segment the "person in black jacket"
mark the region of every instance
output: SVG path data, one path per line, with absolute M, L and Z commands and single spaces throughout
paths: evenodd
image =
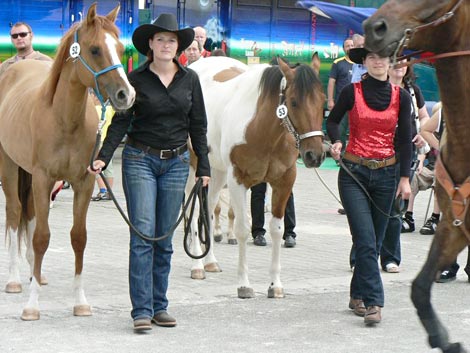
M 123 185 L 130 220 L 142 234 L 153 237 L 165 235 L 176 222 L 183 199 L 185 186 L 189 172 L 189 153 L 187 143 L 188 135 L 198 159 L 196 178 L 202 178 L 205 187 L 210 179 L 207 138 L 207 120 L 200 82 L 195 72 L 180 65 L 175 58 L 177 54 L 189 46 L 194 38 L 194 31 L 190 28 L 178 30 L 176 18 L 171 14 L 161 14 L 154 22 L 139 26 L 135 31 L 132 38 L 134 45 L 139 52 L 147 56 L 147 61 L 129 74 L 129 80 L 136 90 L 136 99 L 132 109 L 114 116 L 101 149 L 93 165 L 96 174 L 105 168 L 126 132 L 128 138 L 122 153 L 122 167 Z M 131 315 L 134 321 L 134 330 L 138 332 L 151 329 L 151 321 L 160 326 L 176 326 L 176 320 L 167 313 L 168 301 L 166 296 L 172 256 L 172 233 L 164 239 L 154 242 L 143 240 L 130 230 L 129 282 L 132 310 Z

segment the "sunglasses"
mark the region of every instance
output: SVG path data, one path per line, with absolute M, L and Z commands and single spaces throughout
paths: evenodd
M 16 39 L 19 37 L 24 38 L 31 32 L 21 32 L 19 33 L 11 34 L 11 38 Z

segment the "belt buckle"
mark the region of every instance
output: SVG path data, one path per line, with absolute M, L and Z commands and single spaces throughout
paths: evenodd
M 371 160 L 367 160 L 366 165 L 368 168 L 374 170 L 379 168 L 380 166 L 380 161 L 376 160 L 372 160 L 374 159 Z
M 165 153 L 171 152 L 171 150 L 160 150 L 160 159 L 168 159 L 168 157 L 165 157 Z

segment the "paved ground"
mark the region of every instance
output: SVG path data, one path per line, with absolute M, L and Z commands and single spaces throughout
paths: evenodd
M 269 282 L 268 265 L 271 251 L 269 237 L 267 248 L 249 245 L 248 254 L 251 281 L 257 297 L 246 301 L 236 297 L 236 277 L 237 247 L 224 242 L 214 245 L 223 273 L 209 274 L 207 280 L 195 281 L 189 278 L 190 260 L 183 251 L 181 230 L 175 237 L 175 252 L 169 293 L 170 311 L 178 319 L 178 327 L 169 329 L 155 327 L 149 334 L 139 335 L 133 334 L 127 283 L 128 230 L 111 202 L 92 202 L 88 218 L 89 237 L 85 260 L 85 269 L 87 297 L 93 308 L 93 317 L 81 318 L 72 316 L 73 255 L 68 236 L 71 220 L 72 190 L 65 190 L 60 193 L 50 218 L 52 237 L 43 268 L 50 284 L 43 287 L 40 299 L 41 321 L 24 323 L 19 317 L 28 296 L 28 268 L 25 259 L 21 263 L 24 294 L 0 294 L 0 352 L 113 352 L 240 352 L 401 353 L 431 352 L 426 343 L 426 338 L 409 298 L 410 284 L 425 259 L 431 238 L 417 233 L 402 235 L 403 261 L 400 274 L 383 274 L 386 298 L 382 324 L 374 328 L 365 328 L 362 319 L 355 316 L 347 309 L 350 276 L 348 254 L 351 242 L 345 216 L 338 215 L 336 211 L 339 205 L 320 182 L 314 171 L 300 166 L 294 193 L 296 201 L 298 244 L 294 249 L 282 249 L 282 277 L 287 297 L 277 300 L 265 298 Z M 434 285 L 433 302 L 450 331 L 452 338 L 470 347 L 470 307 L 468 303 L 470 285 L 462 270 L 454 283 Z M 429 192 L 419 194 L 415 211 L 417 225 L 423 225 Z M 5 285 L 8 275 L 8 259 L 6 247 L 0 246 L 0 284 Z M 319 170 L 321 175 L 336 193 L 336 170 Z M 0 228 L 4 229 L 4 197 L 0 194 Z M 119 177 L 115 186 L 118 198 L 124 202 Z M 115 162 L 115 171 L 121 170 L 119 157 Z

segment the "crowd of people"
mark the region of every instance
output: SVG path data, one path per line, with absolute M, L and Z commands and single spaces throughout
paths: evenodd
M 429 189 L 434 185 L 433 164 L 439 150 L 439 140 L 444 128 L 440 105 L 429 119 L 422 94 L 410 66 L 393 68 L 390 58 L 363 49 L 364 37 L 356 34 L 342 43 L 345 56 L 334 61 L 329 75 L 326 106 L 328 110 L 327 131 L 332 144 L 330 154 L 339 163 L 338 186 L 343 207 L 339 212 L 346 215 L 352 238 L 350 265 L 353 271 L 350 287 L 349 308 L 368 325 L 380 323 L 385 299 L 380 270 L 391 273 L 399 273 L 401 260 L 400 233 L 414 232 L 416 228 L 413 213 L 414 200 L 419 190 Z M 151 23 L 138 26 L 132 36 L 134 47 L 148 59 L 129 74 L 129 79 L 136 90 L 136 102 L 129 111 L 115 113 L 110 108 L 106 113 L 106 124 L 101 148 L 89 172 L 95 175 L 104 170 L 112 186 L 112 157 L 123 138 L 127 138 L 122 154 L 122 178 L 130 221 L 143 233 L 152 236 L 166 234 L 166 238 L 153 242 L 141 239 L 134 230 L 130 230 L 129 281 L 134 331 L 140 332 L 152 329 L 152 322 L 159 326 L 174 327 L 177 320 L 169 314 L 167 293 L 172 253 L 172 234 L 167 234 L 176 221 L 184 195 L 184 190 L 189 171 L 188 137 L 198 158 L 196 176 L 207 186 L 210 180 L 207 138 L 207 121 L 202 91 L 198 77 L 188 66 L 208 56 L 226 55 L 220 48 L 212 52 L 206 47 L 207 36 L 204 27 L 179 29 L 175 16 L 163 13 Z M 52 58 L 32 49 L 33 31 L 27 23 L 19 22 L 12 26 L 10 35 L 17 54 L 0 65 L 0 75 L 11 65 L 22 59 L 48 60 Z M 263 183 L 251 187 L 252 236 L 254 245 L 266 246 L 264 225 L 267 184 Z M 291 193 L 284 217 L 284 247 L 291 248 L 296 246 L 294 197 Z M 435 202 L 432 214 L 420 230 L 421 234 L 434 234 L 440 217 L 440 210 Z M 460 265 L 455 263 L 437 278 L 438 283 L 454 280 Z M 92 197 L 93 201 L 109 200 L 110 196 L 102 180 L 97 176 L 98 193 Z M 409 200 L 406 211 L 394 207 L 398 198 Z M 52 193 L 53 199 L 64 183 L 59 180 Z M 427 143 L 433 148 L 426 152 Z M 97 101 L 98 114 L 102 108 Z

